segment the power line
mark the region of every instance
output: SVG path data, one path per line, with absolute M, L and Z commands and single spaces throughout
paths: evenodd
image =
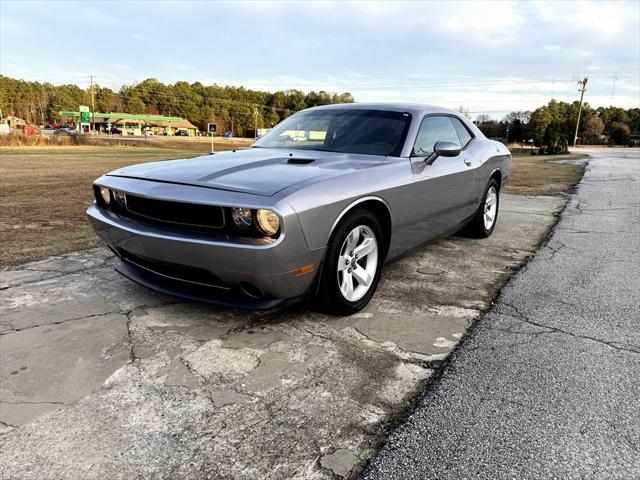
M 633 60 L 628 60 L 624 61 L 610 61 L 600 64 L 593 64 L 593 67 L 600 69 L 589 73 L 589 78 L 602 76 L 611 78 L 611 74 L 610 70 L 614 69 L 618 70 L 623 69 L 627 69 L 632 72 L 637 73 L 637 61 Z M 473 76 L 462 76 L 462 79 L 453 79 L 445 81 L 441 80 L 437 83 L 432 84 L 438 86 L 447 84 L 457 85 L 478 83 L 478 80 Z M 521 81 L 521 79 L 514 79 L 495 77 L 484 81 L 480 79 L 480 83 L 491 82 L 489 83 L 502 82 L 511 82 L 512 80 Z M 530 75 L 527 78 L 531 81 L 546 81 L 550 80 L 549 75 L 538 75 L 534 76 Z M 94 80 L 103 80 L 108 83 L 114 81 L 114 77 L 110 76 L 94 76 Z M 429 81 L 428 78 L 421 78 L 413 77 L 416 81 L 421 82 L 415 86 L 425 85 L 423 84 Z M 64 81 L 76 81 L 81 78 L 87 78 L 80 76 L 67 76 Z M 381 84 L 374 80 L 371 83 L 372 88 Z M 571 74 L 563 74 L 562 78 L 570 78 Z M 225 85 L 214 84 L 220 88 L 225 88 Z M 132 77 L 128 77 L 139 83 L 142 82 Z M 555 78 L 561 78 L 557 74 Z M 318 85 L 314 80 L 313 84 Z M 441 76 L 436 78 L 442 78 Z
M 466 79 L 458 81 L 454 80 L 429 83 L 427 79 L 419 84 L 399 84 L 395 82 L 392 84 L 382 84 L 378 83 L 366 85 L 368 84 L 353 85 L 352 89 L 357 90 L 378 89 L 411 90 L 431 90 L 435 88 L 451 89 L 455 88 L 476 87 L 507 86 L 513 86 L 520 85 L 525 86 L 534 83 L 538 83 L 550 77 L 530 77 L 522 79 L 513 79 L 507 78 L 499 79 L 495 78 L 486 80 L 479 80 Z M 240 105 L 246 105 L 251 107 L 256 105 L 262 108 L 271 108 L 283 112 L 287 110 L 286 108 L 281 108 L 249 101 L 230 99 L 214 98 L 202 95 L 198 92 L 193 93 L 214 102 L 228 102 Z M 192 100 L 194 98 L 172 92 L 161 92 L 151 89 L 162 96 L 176 98 L 188 98 Z M 611 78 L 609 73 L 591 73 L 589 77 L 607 77 Z M 555 83 L 557 77 L 553 78 L 552 98 L 555 98 Z M 127 93 L 122 91 L 114 92 L 126 97 Z M 135 86 L 129 87 L 123 85 L 122 89 L 128 89 L 135 88 Z M 259 92 L 268 95 L 273 95 L 273 92 Z M 215 85 L 219 88 L 223 89 L 228 87 Z M 149 86 L 145 88 L 149 91 Z

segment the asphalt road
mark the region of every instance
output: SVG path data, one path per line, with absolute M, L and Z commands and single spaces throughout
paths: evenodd
M 494 308 L 483 317 L 453 356 L 450 364 L 422 397 L 416 410 L 396 432 L 363 474 L 364 479 L 527 478 L 584 478 L 621 479 L 640 478 L 640 155 L 637 149 L 594 153 L 579 189 L 561 217 L 548 244 L 504 288 Z

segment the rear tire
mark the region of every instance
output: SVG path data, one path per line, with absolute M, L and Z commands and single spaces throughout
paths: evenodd
M 357 312 L 366 306 L 376 291 L 381 274 L 385 241 L 380 224 L 374 214 L 362 208 L 356 208 L 347 214 L 340 222 L 332 234 L 323 263 L 318 294 L 316 300 L 318 308 L 324 311 L 340 315 L 349 315 Z
M 499 198 L 500 192 L 498 183 L 495 178 L 491 178 L 486 187 L 481 204 L 472 219 L 465 228 L 464 232 L 469 236 L 476 238 L 486 238 L 491 235 L 497 222 L 499 209 Z

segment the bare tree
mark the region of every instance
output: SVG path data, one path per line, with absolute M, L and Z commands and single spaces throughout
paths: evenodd
M 504 117 L 503 122 L 507 123 L 511 123 L 517 120 L 521 121 L 523 123 L 528 123 L 532 112 L 528 111 L 515 111 L 511 112 Z
M 491 120 L 490 116 L 487 114 L 481 114 L 476 116 L 476 124 L 481 124 L 490 122 Z
M 466 117 L 470 119 L 470 115 L 468 107 L 467 107 L 463 105 L 459 105 L 456 110 L 460 113 L 464 115 Z

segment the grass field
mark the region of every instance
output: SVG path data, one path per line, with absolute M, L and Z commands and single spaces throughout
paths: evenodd
M 117 146 L 95 147 L 84 146 L 0 148 L 0 265 L 4 266 L 17 264 L 71 251 L 93 247 L 99 244 L 86 219 L 85 211 L 92 199 L 91 187 L 93 180 L 102 174 L 120 167 L 136 163 L 188 157 L 208 152 L 210 144 L 201 141 L 161 143 L 163 148 L 142 146 L 130 147 Z M 581 179 L 582 167 L 547 163 L 552 157 L 514 156 L 512 176 L 506 192 L 525 195 L 554 195 L 564 191 Z M 222 143 L 216 149 L 241 147 L 241 143 Z M 577 155 L 565 155 L 557 158 L 568 159 Z
M 558 195 L 566 192 L 581 180 L 584 169 L 582 166 L 567 164 L 554 163 L 555 161 L 584 159 L 587 155 L 581 154 L 570 154 L 549 156 L 531 155 L 527 153 L 518 153 L 513 155 L 513 165 L 511 177 L 504 192 L 517 195 Z
M 174 143 L 169 148 L 108 146 L 104 147 L 67 146 L 57 147 L 10 147 L 0 148 L 0 265 L 4 266 L 22 263 L 53 255 L 96 246 L 98 241 L 88 225 L 85 210 L 93 198 L 91 188 L 92 182 L 102 174 L 123 166 L 145 162 L 192 157 L 209 151 L 210 145 L 206 142 Z M 241 147 L 241 143 L 227 143 L 215 146 L 218 150 Z

